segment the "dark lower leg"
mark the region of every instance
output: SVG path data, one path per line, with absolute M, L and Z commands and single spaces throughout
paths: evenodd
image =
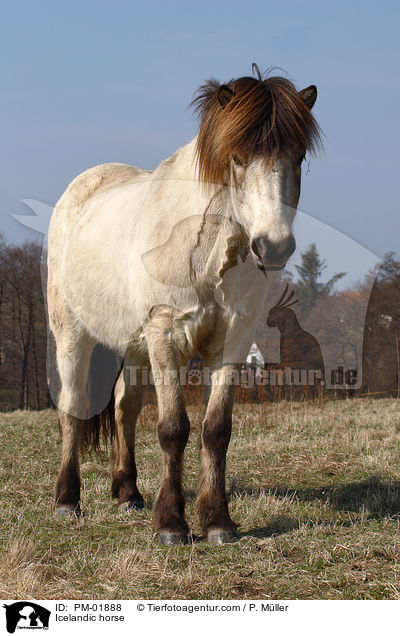
M 135 508 L 139 509 L 144 507 L 144 502 L 143 497 L 137 487 L 137 473 L 134 467 L 134 460 L 132 457 L 131 464 L 128 470 L 115 472 L 113 473 L 112 488 L 112 496 L 118 499 L 118 504 L 121 506 L 127 504 L 126 508 Z
M 214 384 L 202 429 L 202 447 L 201 456 L 202 462 L 200 486 L 197 503 L 201 527 L 205 535 L 211 540 L 222 543 L 236 538 L 236 525 L 229 515 L 225 484 L 226 455 L 231 435 L 233 398 L 233 386 L 222 384 Z M 222 371 L 214 378 L 214 382 L 224 380 Z
M 74 417 L 60 411 L 59 414 L 60 425 L 62 434 L 62 458 L 61 465 L 56 485 L 56 509 L 68 509 L 79 512 L 80 489 L 80 480 L 78 455 L 79 433 L 81 421 Z
M 136 421 L 141 409 L 143 393 L 140 386 L 129 386 L 121 376 L 117 383 L 115 391 L 116 401 L 115 417 L 116 433 L 113 443 L 112 454 L 112 495 L 117 498 L 120 506 L 128 509 L 143 508 L 143 498 L 137 487 L 137 473 L 135 457 L 135 443 Z
M 152 370 L 155 378 L 157 372 L 158 380 L 155 384 L 157 396 L 159 414 L 158 435 L 163 457 L 163 473 L 161 485 L 154 506 L 155 530 L 160 543 L 167 544 L 185 541 L 188 531 L 188 527 L 184 517 L 184 497 L 182 485 L 182 463 L 184 450 L 188 439 L 190 426 L 185 408 L 183 391 L 179 383 L 179 369 L 182 362 L 181 354 L 175 342 L 171 337 L 174 327 L 172 314 L 164 307 L 152 309 L 150 319 L 146 326 L 145 333 Z
M 184 450 L 188 439 L 190 426 L 184 407 L 177 412 L 166 415 L 160 421 L 158 427 L 159 442 L 163 453 L 163 474 L 161 486 L 154 507 L 155 529 L 161 539 L 163 535 L 168 538 L 169 534 L 186 535 L 188 531 L 188 527 L 184 517 L 184 495 L 182 485 L 182 462 Z

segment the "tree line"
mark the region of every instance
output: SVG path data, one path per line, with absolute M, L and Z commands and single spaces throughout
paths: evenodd
M 0 410 L 21 409 L 37 409 L 48 408 L 51 402 L 46 379 L 46 362 L 47 330 L 40 268 L 42 247 L 34 242 L 28 241 L 21 245 L 10 245 L 0 236 Z

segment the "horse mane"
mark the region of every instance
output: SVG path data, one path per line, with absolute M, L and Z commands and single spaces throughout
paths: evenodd
M 233 97 L 222 107 L 219 97 L 222 85 L 215 79 L 211 79 L 199 88 L 191 105 L 201 120 L 199 130 L 196 149 L 199 177 L 206 182 L 226 184 L 229 180 L 228 166 L 234 155 L 244 164 L 254 155 L 263 155 L 273 163 L 281 152 L 297 149 L 299 153 L 314 152 L 320 145 L 320 129 L 307 104 L 290 81 L 282 77 L 270 77 L 263 79 L 259 73 L 259 78 L 245 77 L 231 80 L 225 85 Z

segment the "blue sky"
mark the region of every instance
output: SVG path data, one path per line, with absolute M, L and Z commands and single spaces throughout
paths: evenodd
M 1 2 L 0 51 L 2 86 L 0 104 L 1 138 L 0 169 L 0 228 L 8 240 L 15 242 L 38 236 L 10 216 L 29 212 L 20 199 L 35 199 L 53 205 L 75 175 L 93 165 L 114 160 L 152 168 L 195 135 L 197 124 L 187 107 L 197 86 L 212 75 L 221 81 L 249 73 L 254 60 L 262 68 L 280 66 L 300 89 L 314 82 L 320 91 L 314 112 L 324 132 L 324 153 L 311 161 L 310 173 L 304 177 L 299 209 L 335 228 L 380 257 L 389 250 L 399 251 L 400 221 L 398 187 L 400 176 L 399 104 L 400 100 L 398 32 L 400 5 L 396 2 L 247 1 L 155 2 L 85 0 L 64 2 L 19 0 Z M 327 272 L 341 271 L 337 247 L 327 245 L 324 255 L 331 266 Z M 346 281 L 360 278 L 369 261 L 357 255 Z

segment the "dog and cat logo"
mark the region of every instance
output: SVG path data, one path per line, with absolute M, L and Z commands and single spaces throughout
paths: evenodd
M 6 628 L 8 633 L 13 634 L 16 629 L 48 629 L 50 616 L 51 612 L 47 609 L 35 603 L 28 601 L 20 601 L 8 605 L 4 604 L 6 616 Z

